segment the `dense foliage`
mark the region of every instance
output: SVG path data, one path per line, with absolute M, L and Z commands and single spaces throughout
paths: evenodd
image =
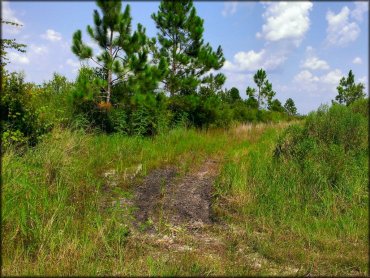
M 368 155 L 368 113 L 369 105 L 368 100 L 363 99 L 355 102 L 351 105 L 347 107 L 342 105 L 336 104 L 330 107 L 326 106 L 321 106 L 317 112 L 313 112 L 308 115 L 303 126 L 295 125 L 289 127 L 281 138 L 275 150 L 275 156 L 281 160 L 286 161 L 291 161 L 297 164 L 301 170 L 303 175 L 307 177 L 311 182 L 315 181 L 315 186 L 328 185 L 341 188 L 343 190 L 351 190 L 351 185 L 352 181 L 348 180 L 351 172 L 355 172 L 362 167 L 364 162 Z
M 188 0 L 184 1 L 166 1 L 161 2 L 159 8 L 158 13 L 151 15 L 159 31 L 158 36 L 158 40 L 160 45 L 156 54 L 157 57 L 165 57 L 166 61 L 169 66 L 169 70 L 163 81 L 165 89 L 171 96 L 180 95 L 187 95 L 196 93 L 200 83 L 210 83 L 211 81 L 206 74 L 211 70 L 219 70 L 225 61 L 222 50 L 220 45 L 215 52 L 209 44 L 205 44 L 203 40 L 203 34 L 204 30 L 203 25 L 204 20 L 197 16 L 195 7 L 193 5 L 193 1 Z M 222 74 L 218 74 L 217 79 L 222 80 Z
M 338 94 L 335 99 L 338 103 L 342 104 L 346 104 L 347 106 L 351 104 L 355 101 L 359 99 L 361 99 L 365 97 L 364 88 L 364 84 L 362 83 L 355 84 L 355 77 L 352 71 L 351 69 L 348 74 L 347 78 L 343 77 L 340 80 L 338 88 L 337 86 Z
M 88 33 L 101 49 L 101 54 L 93 55 L 92 48 L 83 42 L 81 30 L 74 33 L 72 50 L 81 60 L 92 60 L 95 67 L 85 66 L 80 69 L 74 82 L 55 72 L 51 80 L 38 85 L 26 82 L 23 74 L 6 71 L 8 50 L 24 52 L 26 46 L 11 39 L 1 39 L 1 69 L 0 124 L 4 173 L 2 191 L 2 254 L 5 275 L 28 275 L 32 273 L 44 275 L 104 275 L 111 272 L 120 275 L 176 276 L 181 275 L 223 275 L 230 276 L 268 273 L 254 256 L 259 254 L 273 262 L 302 267 L 294 274 L 321 275 L 366 274 L 368 254 L 368 133 L 369 99 L 365 98 L 363 83 L 355 84 L 352 71 L 340 80 L 337 97 L 331 106 L 324 105 L 301 121 L 286 122 L 300 118 L 293 100 L 289 97 L 284 104 L 278 99 L 265 70 L 260 68 L 253 77 L 254 87 L 245 88 L 247 99 L 243 98 L 237 88 L 225 89 L 226 76 L 216 71 L 225 63 L 221 46 L 215 51 L 203 41 L 203 20 L 197 15 L 192 1 L 161 1 L 158 13 L 151 15 L 158 29 L 157 40 L 146 36 L 144 27 L 138 24 L 136 31 L 132 31 L 129 4 L 121 13 L 121 1 L 100 1 L 96 2 L 102 13 L 94 12 L 94 27 L 87 26 Z M 136 186 L 136 175 L 141 178 L 154 169 L 165 169 L 170 165 L 181 170 L 175 179 L 207 160 L 222 171 L 214 182 L 198 171 L 199 178 L 212 184 L 212 218 L 221 220 L 222 226 L 207 227 L 207 236 L 196 233 L 197 241 L 188 245 L 186 231 L 167 224 L 164 216 L 160 240 L 133 231 L 133 192 L 128 189 Z M 168 255 L 169 246 L 162 236 L 167 233 L 176 236 L 174 247 L 188 247 Z M 161 202 L 166 191 L 161 189 Z M 197 246 L 202 240 L 206 245 Z
M 75 81 L 71 82 L 55 72 L 51 81 L 38 85 L 25 82 L 21 74 L 7 72 L 2 63 L 3 89 L 1 104 L 2 122 L 4 146 L 15 143 L 35 145 L 39 138 L 56 126 L 68 127 L 93 132 L 120 133 L 128 135 L 149 136 L 165 132 L 177 126 L 193 126 L 201 128 L 228 127 L 235 122 L 278 122 L 284 120 L 296 119 L 298 114 L 294 101 L 289 97 L 283 106 L 281 101 L 273 98 L 276 94 L 264 69 L 258 69 L 253 78 L 256 88 L 246 87 L 247 99 L 243 99 L 237 88 L 224 89 L 226 77 L 216 71 L 221 68 L 225 60 L 220 45 L 215 52 L 210 45 L 203 40 L 203 20 L 197 14 L 192 1 L 173 2 L 162 0 L 157 13 L 151 15 L 158 29 L 157 38 L 148 38 L 142 25 L 138 24 L 135 32 L 131 26 L 132 19 L 129 4 L 121 13 L 121 1 L 96 1 L 100 11 L 94 10 L 94 27 L 88 26 L 87 30 L 90 37 L 101 49 L 101 53 L 94 56 L 93 49 L 82 41 L 82 34 L 79 29 L 73 36 L 72 52 L 81 60 L 91 60 L 95 67 L 87 66 L 81 67 Z M 354 76 L 350 70 L 348 78 L 343 78 L 338 87 L 339 96 L 337 100 L 348 105 L 356 100 L 364 97 L 362 84 L 354 84 Z M 25 51 L 25 45 L 19 44 L 14 40 L 2 39 L 1 44 L 2 61 L 6 61 L 7 48 L 17 51 Z

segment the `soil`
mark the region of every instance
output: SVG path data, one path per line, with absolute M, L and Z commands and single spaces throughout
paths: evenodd
M 175 167 L 169 167 L 155 170 L 145 177 L 142 183 L 136 187 L 135 199 L 134 201 L 135 205 L 138 209 L 136 213 L 137 224 L 143 224 L 149 221 L 153 221 L 156 225 L 160 220 L 175 226 L 180 225 L 184 225 L 190 228 L 194 228 L 212 223 L 211 216 L 211 205 L 212 189 L 213 183 L 217 174 L 217 161 L 208 159 L 204 162 L 199 169 L 182 177 L 179 176 L 178 171 Z
M 112 206 L 118 205 L 127 208 L 135 208 L 132 235 L 131 233 L 132 242 L 139 242 L 148 246 L 152 246 L 159 250 L 151 255 L 160 256 L 161 252 L 190 252 L 200 254 L 205 254 L 209 257 L 217 258 L 228 253 L 233 243 L 228 236 L 236 233 L 231 226 L 213 220 L 211 205 L 213 184 L 219 172 L 219 161 L 207 158 L 199 167 L 184 175 L 175 167 L 171 166 L 155 169 L 145 176 L 141 182 L 134 181 L 134 199 L 120 198 L 112 201 Z M 282 275 L 297 275 L 299 269 L 287 266 L 283 267 L 267 259 L 247 245 L 247 249 L 238 248 L 237 253 L 239 262 L 247 265 L 258 272 L 262 269 L 267 272 Z M 240 236 L 245 236 L 241 231 Z

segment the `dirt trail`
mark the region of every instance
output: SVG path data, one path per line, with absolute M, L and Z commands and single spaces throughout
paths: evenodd
M 229 252 L 232 242 L 230 242 L 231 235 L 238 234 L 233 228 L 221 223 L 213 221 L 211 206 L 213 184 L 219 172 L 219 162 L 208 158 L 201 166 L 185 176 L 181 176 L 175 167 L 169 167 L 157 169 L 148 174 L 135 190 L 134 206 L 138 208 L 135 214 L 136 220 L 135 227 L 141 227 L 135 235 L 143 244 L 158 246 L 159 250 L 167 250 L 173 252 L 192 252 L 216 258 L 222 262 Z M 249 248 L 239 248 L 234 263 L 245 265 L 259 273 L 281 275 L 296 275 L 299 270 L 293 267 L 279 265 L 265 258 L 260 254 Z M 243 237 L 243 233 L 239 236 Z
M 158 223 L 166 223 L 175 226 L 182 225 L 180 226 L 193 227 L 202 226 L 207 224 L 211 224 L 211 193 L 214 180 L 217 175 L 217 161 L 208 159 L 203 164 L 196 172 L 188 174 L 183 177 L 179 177 L 178 172 L 175 167 L 169 167 L 155 170 L 150 173 L 136 189 L 135 197 L 135 203 L 138 209 L 136 213 L 137 224 L 143 224 L 151 221 L 158 230 Z

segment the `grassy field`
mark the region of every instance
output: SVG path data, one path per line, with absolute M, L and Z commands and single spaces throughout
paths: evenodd
M 2 275 L 211 275 L 316 274 L 329 275 L 352 274 L 363 275 L 367 273 L 368 253 L 368 228 L 367 157 L 360 156 L 348 175 L 348 183 L 354 184 L 347 190 L 322 186 L 326 181 L 320 181 L 319 169 L 311 173 L 302 175 L 298 166 L 290 161 L 278 161 L 273 158 L 274 149 L 287 124 L 242 125 L 228 130 L 213 130 L 203 131 L 176 129 L 153 138 L 128 137 L 121 135 L 89 134 L 83 132 L 56 129 L 34 148 L 20 154 L 8 149 L 3 158 L 2 221 Z M 220 173 L 215 182 L 212 207 L 215 214 L 215 223 L 198 236 L 180 229 L 176 231 L 176 245 L 169 239 L 174 230 L 166 229 L 155 237 L 132 228 L 134 207 L 124 208 L 109 205 L 114 200 L 122 197 L 132 199 L 135 184 L 153 170 L 166 165 L 175 165 L 183 175 L 192 172 L 208 158 L 218 159 Z

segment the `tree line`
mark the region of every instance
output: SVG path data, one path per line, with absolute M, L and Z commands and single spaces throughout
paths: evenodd
M 245 92 L 248 99 L 242 100 L 238 88 L 224 89 L 226 78 L 224 74 L 215 72 L 223 67 L 225 60 L 221 46 L 214 49 L 203 40 L 204 20 L 198 16 L 192 1 L 161 1 L 157 12 L 151 15 L 158 30 L 156 38 L 150 38 L 146 33 L 146 28 L 139 23 L 133 28 L 130 6 L 126 5 L 123 11 L 121 0 L 107 1 L 100 0 L 96 1 L 98 9 L 93 12 L 93 25 L 86 26 L 86 33 L 100 49 L 98 53 L 84 40 L 82 30 L 77 30 L 73 35 L 71 51 L 82 61 L 89 61 L 89 65 L 81 68 L 74 82 L 68 82 L 66 78 L 55 73 L 52 80 L 41 85 L 26 83 L 21 73 L 9 73 L 5 70 L 7 49 L 24 52 L 26 46 L 13 40 L 1 39 L 2 80 L 3 92 L 1 101 L 3 140 L 11 142 L 37 142 L 38 138 L 57 125 L 83 128 L 87 130 L 99 130 L 105 132 L 117 132 L 130 135 L 155 135 L 177 126 L 214 127 L 227 127 L 233 122 L 264 122 L 294 119 L 298 114 L 293 100 L 289 98 L 284 105 L 275 97 L 276 93 L 264 69 L 258 69 L 253 78 L 256 87 L 247 87 Z M 358 98 L 364 97 L 362 84 L 355 84 L 352 70 L 349 77 L 341 79 L 336 100 L 342 104 L 348 104 Z M 2 24 L 15 24 L 3 20 Z
M 94 65 L 92 70 L 82 69 L 76 82 L 95 84 L 95 88 L 81 88 L 75 95 L 76 112 L 86 114 L 89 121 L 100 126 L 107 131 L 115 131 L 114 123 L 120 122 L 127 126 L 127 132 L 132 133 L 131 123 L 140 115 L 145 133 L 152 134 L 157 132 L 157 127 L 167 121 L 167 126 L 179 121 L 199 127 L 208 126 L 227 126 L 232 120 L 247 121 L 267 121 L 275 117 L 280 118 L 297 115 L 294 101 L 289 98 L 283 107 L 279 100 L 273 98 L 275 94 L 264 70 L 258 70 L 254 77 L 258 90 L 248 87 L 246 92 L 249 97 L 247 101 L 242 101 L 238 90 L 234 87 L 230 90 L 222 89 L 226 79 L 222 73 L 213 73 L 222 67 L 225 60 L 221 46 L 215 50 L 203 40 L 204 20 L 198 16 L 192 1 L 162 1 L 157 12 L 151 15 L 158 30 L 156 38 L 149 38 L 140 22 L 133 31 L 129 4 L 123 11 L 121 1 L 96 1 L 100 11 L 93 10 L 94 26 L 87 25 L 87 34 L 100 48 L 100 54 L 94 53 L 93 48 L 83 41 L 81 29 L 74 32 L 72 51 L 82 61 L 88 60 Z M 124 116 L 124 120 L 115 118 L 117 114 Z M 109 116 L 114 118 L 109 121 Z M 267 112 L 277 112 L 272 114 Z

